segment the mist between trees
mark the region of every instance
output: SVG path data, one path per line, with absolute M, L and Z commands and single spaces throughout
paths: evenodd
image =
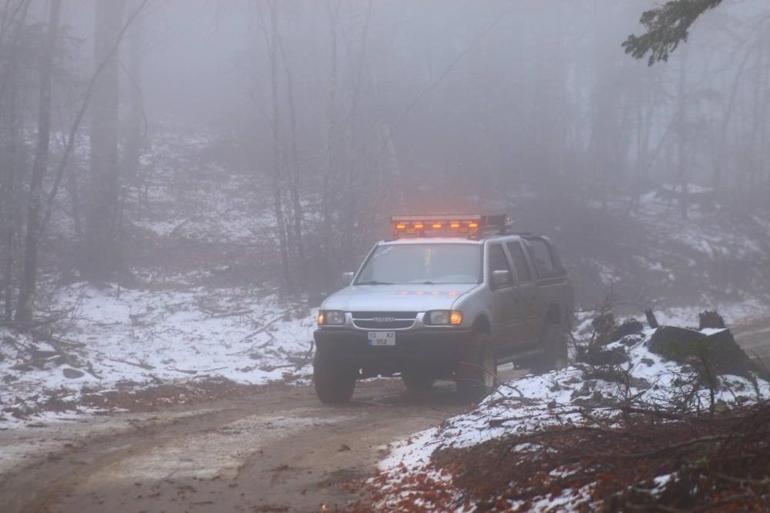
M 655 191 L 676 204 L 675 215 L 686 219 L 694 206 L 713 205 L 748 214 L 768 208 L 770 193 L 770 26 L 770 10 L 763 0 L 719 2 L 713 0 L 693 2 L 689 40 L 670 56 L 665 50 L 684 42 L 685 32 L 674 32 L 669 47 L 649 49 L 650 39 L 636 40 L 635 59 L 620 46 L 631 35 L 658 28 L 654 16 L 644 28 L 639 17 L 657 4 L 646 0 L 491 0 L 485 1 L 285 0 L 3 0 L 0 9 L 0 280 L 4 319 L 27 323 L 35 317 L 34 300 L 40 277 L 63 273 L 98 282 L 131 279 L 130 209 L 145 208 L 146 192 L 156 170 L 144 159 L 163 134 L 209 133 L 211 151 L 227 172 L 247 177 L 255 216 L 269 210 L 275 236 L 268 262 L 276 282 L 286 293 L 330 288 L 338 271 L 352 269 L 372 240 L 387 236 L 387 216 L 396 213 L 527 209 L 527 218 L 571 219 L 587 206 L 609 215 L 632 214 L 645 194 Z M 645 57 L 668 58 L 650 67 Z

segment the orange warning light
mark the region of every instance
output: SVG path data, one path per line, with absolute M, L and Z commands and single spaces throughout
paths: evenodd
M 507 219 L 505 215 L 481 215 L 473 214 L 463 215 L 451 214 L 445 215 L 391 216 L 391 228 L 394 239 L 407 237 L 416 238 L 441 237 L 461 237 L 476 239 L 482 232 L 499 233 L 506 233 Z

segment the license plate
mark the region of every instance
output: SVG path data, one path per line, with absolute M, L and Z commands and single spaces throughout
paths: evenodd
M 368 332 L 368 340 L 370 346 L 396 346 L 396 333 L 393 331 L 386 331 L 384 332 Z

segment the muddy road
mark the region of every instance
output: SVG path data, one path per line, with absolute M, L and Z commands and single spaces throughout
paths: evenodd
M 409 398 L 399 380 L 379 380 L 359 384 L 353 403 L 343 407 L 320 406 L 311 387 L 270 386 L 258 390 L 253 395 L 144 414 L 124 414 L 22 430 L 0 432 L 0 512 L 114 513 L 167 512 L 304 512 L 333 511 L 355 496 L 348 483 L 371 472 L 388 443 L 435 424 L 467 407 L 456 400 L 453 385 L 438 386 L 429 396 Z
M 352 404 L 342 407 L 321 406 L 310 386 L 272 385 L 215 401 L 169 407 L 162 411 L 79 418 L 34 428 L 0 431 L 0 513 L 56 513 L 307 512 L 332 511 L 355 498 L 355 481 L 370 474 L 389 443 L 441 422 L 445 418 L 466 410 L 468 405 L 457 401 L 452 384 L 440 384 L 432 393 L 420 398 L 409 397 L 398 379 L 386 379 L 359 383 Z M 770 318 L 737 324 L 733 333 L 747 352 L 770 362 Z M 521 375 L 522 371 L 504 370 L 501 377 L 506 379 Z

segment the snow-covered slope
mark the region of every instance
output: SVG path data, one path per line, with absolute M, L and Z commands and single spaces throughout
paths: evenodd
M 6 329 L 0 331 L 0 374 L 3 384 L 0 394 L 0 423 L 36 415 L 52 395 L 56 395 L 59 410 L 68 403 L 73 410 L 79 409 L 78 400 L 83 391 L 100 392 L 112 389 L 119 384 L 132 384 L 137 387 L 202 378 L 223 378 L 237 383 L 262 384 L 290 376 L 294 379 L 308 374 L 313 321 L 310 311 L 295 304 L 283 303 L 273 296 L 262 297 L 253 291 L 240 289 L 134 290 L 109 286 L 99 289 L 82 283 L 58 290 L 51 306 L 64 318 L 31 334 L 20 335 Z
M 378 510 L 387 511 L 405 510 L 417 512 L 448 511 L 475 511 L 473 493 L 456 486 L 452 466 L 441 460 L 441 454 L 452 449 L 477 447 L 486 442 L 517 436 L 526 439 L 527 435 L 578 426 L 602 426 L 609 430 L 618 423 L 620 410 L 638 407 L 680 412 L 726 408 L 732 405 L 750 404 L 770 398 L 770 382 L 752 376 L 718 375 L 715 387 L 706 386 L 695 367 L 670 360 L 651 350 L 655 329 L 629 335 L 604 347 L 603 355 L 615 354 L 618 360 L 612 365 L 593 365 L 577 363 L 565 369 L 541 375 L 532 375 L 504 383 L 472 411 L 449 419 L 437 427 L 418 433 L 394 446 L 388 457 L 380 463 L 381 473 L 370 482 Z M 550 493 L 521 502 L 500 497 L 492 511 L 580 511 L 591 503 L 591 486 L 581 489 L 555 489 Z M 536 454 L 544 449 L 536 443 L 523 442 L 510 449 L 519 454 Z M 703 334 L 716 335 L 720 330 L 703 330 Z M 568 473 L 570 468 L 556 469 Z

